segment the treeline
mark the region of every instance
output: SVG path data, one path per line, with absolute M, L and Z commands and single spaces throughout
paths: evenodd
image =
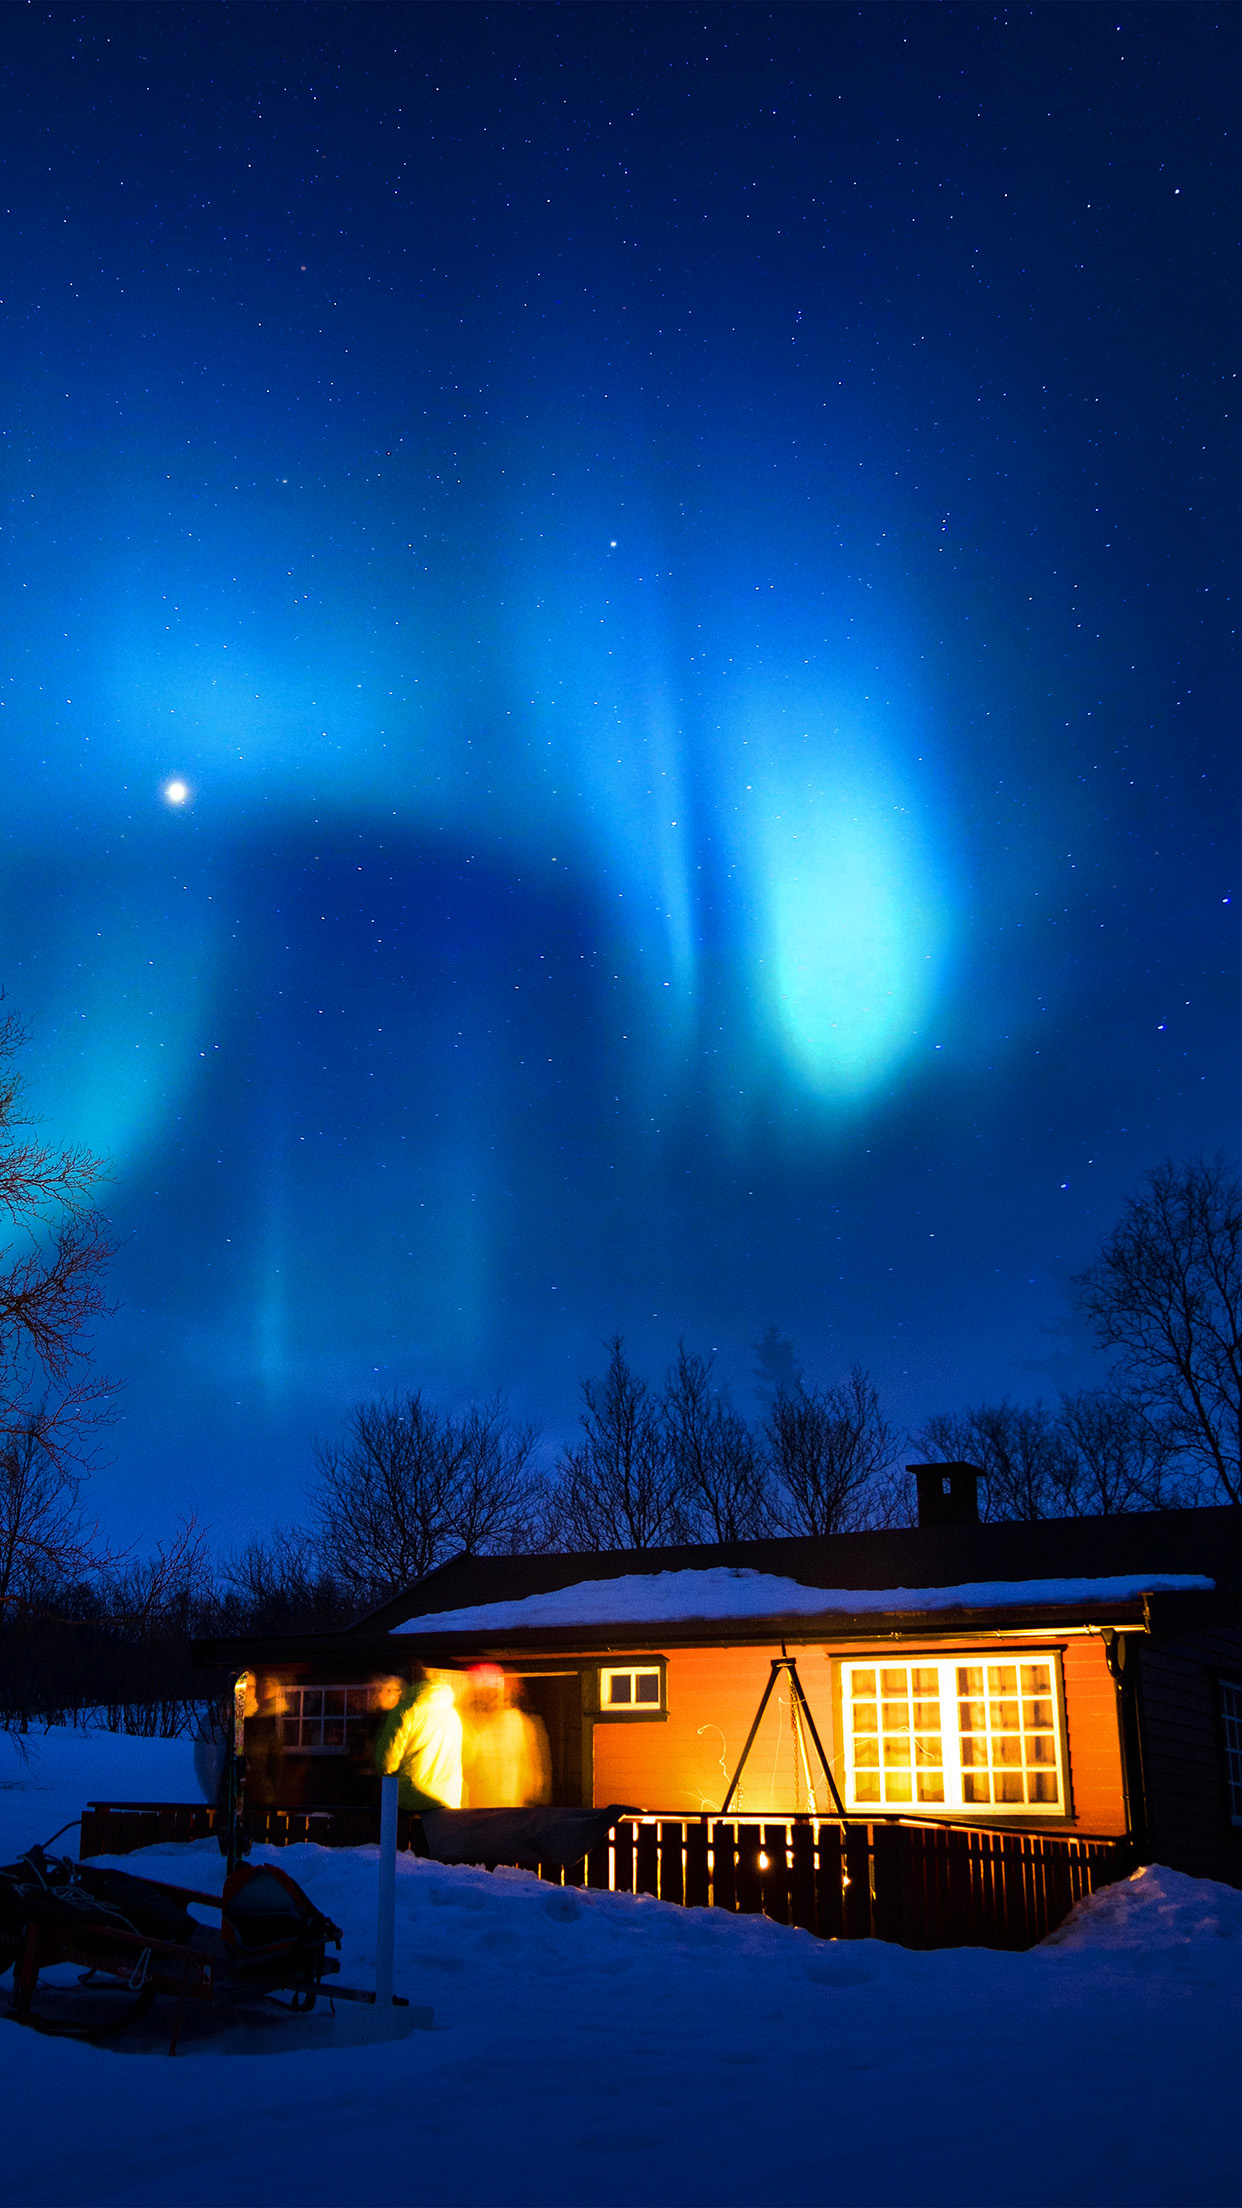
M 983 1473 L 979 1504 L 983 1518 L 1027 1520 L 1157 1508 L 1203 1501 L 1206 1482 L 1169 1420 L 1116 1382 L 1029 1408 L 1005 1400 L 935 1417 L 911 1434 L 890 1424 L 867 1372 L 856 1366 L 841 1383 L 811 1386 L 795 1371 L 768 1389 L 765 1415 L 749 1420 L 713 1380 L 711 1363 L 682 1346 L 659 1387 L 634 1372 L 618 1337 L 603 1374 L 582 1383 L 578 1434 L 548 1472 L 537 1465 L 535 1430 L 511 1424 L 499 1399 L 455 1418 L 414 1393 L 358 1407 L 342 1443 L 320 1451 L 304 1542 L 324 1573 L 362 1611 L 459 1553 L 642 1550 L 785 1535 L 817 1536 L 913 1522 L 916 1509 L 906 1462 L 973 1462 Z
M 658 1388 L 635 1373 L 618 1338 L 602 1375 L 582 1382 L 579 1433 L 550 1468 L 539 1463 L 537 1431 L 513 1422 L 499 1398 L 453 1414 L 417 1391 L 358 1406 L 340 1443 L 320 1447 L 302 1526 L 281 1527 L 217 1561 L 193 1525 L 143 1563 L 102 1558 L 92 1575 L 61 1581 L 48 1568 L 54 1548 L 46 1524 L 19 1523 L 12 1488 L 0 1599 L 0 1723 L 67 1722 L 89 1709 L 115 1730 L 170 1735 L 189 1731 L 224 1684 L 193 1668 L 190 1644 L 199 1637 L 338 1629 L 458 1553 L 631 1550 L 792 1534 L 819 1535 L 913 1521 L 913 1495 L 904 1460 L 975 1462 L 984 1474 L 980 1501 L 984 1518 L 1026 1519 L 1147 1508 L 1198 1499 L 1202 1487 L 1169 1430 L 1117 1387 L 1063 1396 L 1056 1408 L 990 1404 L 933 1419 L 912 1436 L 890 1425 L 867 1373 L 856 1367 L 842 1383 L 810 1386 L 793 1370 L 769 1388 L 765 1414 L 749 1420 L 714 1383 L 710 1362 L 683 1347 Z M 70 1558 L 82 1556 L 84 1530 L 63 1520 Z M 781 1346 L 768 1337 L 769 1373 Z
M 143 1562 L 100 1556 L 90 1576 L 61 1580 L 48 1570 L 49 1557 L 23 1557 L 20 1542 L 12 1544 L 18 1569 L 8 1579 L 0 1609 L 0 1726 L 21 1729 L 32 1722 L 68 1724 L 89 1711 L 111 1730 L 166 1738 L 192 1732 L 222 1694 L 225 1683 L 195 1668 L 191 1654 L 193 1640 L 214 1634 L 326 1630 L 349 1623 L 357 1608 L 323 1571 L 300 1536 L 280 1530 L 220 1560 L 213 1559 L 206 1540 L 192 1522 Z

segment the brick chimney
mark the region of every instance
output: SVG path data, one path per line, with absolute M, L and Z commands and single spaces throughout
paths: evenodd
M 976 1524 L 979 1518 L 977 1484 L 981 1474 L 980 1469 L 963 1461 L 906 1466 L 916 1478 L 919 1528 Z

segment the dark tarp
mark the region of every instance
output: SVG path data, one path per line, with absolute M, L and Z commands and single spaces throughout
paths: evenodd
M 461 1809 L 444 1808 L 423 1812 L 421 1820 L 430 1857 L 440 1862 L 466 1864 L 575 1865 L 605 1837 L 619 1816 L 627 1814 L 624 1804 L 595 1809 L 545 1807 Z

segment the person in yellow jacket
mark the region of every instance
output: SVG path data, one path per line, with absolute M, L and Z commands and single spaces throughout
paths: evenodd
M 463 1805 L 471 1807 L 511 1807 L 546 1802 L 550 1797 L 550 1767 L 547 1737 L 541 1721 L 524 1710 L 517 1698 L 520 1691 L 498 1666 L 483 1664 L 472 1667 L 465 1680 L 466 1708 Z
M 382 1684 L 378 1700 L 389 1711 L 376 1740 L 375 1763 L 381 1775 L 399 1774 L 399 1807 L 416 1811 L 445 1807 L 460 1808 L 462 1800 L 463 1725 L 456 1705 L 455 1682 L 452 1675 L 429 1676 L 410 1687 L 397 1678 Z

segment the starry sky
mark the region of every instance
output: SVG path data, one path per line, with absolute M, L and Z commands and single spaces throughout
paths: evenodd
M 222 1541 L 296 1514 L 313 1447 L 363 1395 L 420 1385 L 451 1406 L 499 1386 L 556 1440 L 614 1330 L 656 1377 L 683 1333 L 752 1409 L 753 1340 L 775 1323 L 817 1380 L 864 1362 L 898 1424 L 1006 1392 L 1024 1401 L 1100 1377 L 1069 1288 L 1145 1168 L 1164 1155 L 1238 1147 L 1242 766 L 1237 705 L 1239 11 L 1206 6 L 661 5 L 31 6 L 7 10 L 2 57 L 0 980 L 33 1029 L 27 1073 L 49 1131 L 110 1155 L 118 1306 L 99 1343 L 125 1394 L 91 1503 L 125 1536 L 194 1508 Z

